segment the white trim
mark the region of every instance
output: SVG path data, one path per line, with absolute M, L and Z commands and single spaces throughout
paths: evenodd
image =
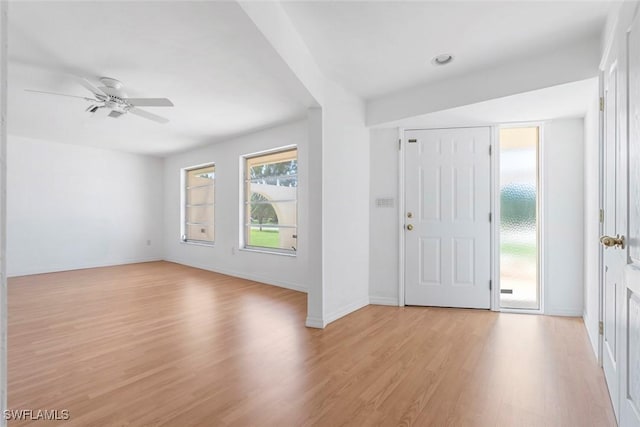
M 615 39 L 615 36 L 618 28 L 618 24 L 620 13 L 620 11 L 622 4 L 617 2 L 612 5 L 609 15 L 613 17 L 610 25 L 605 25 L 604 31 L 607 31 L 603 38 L 602 53 L 600 62 L 599 67 L 602 71 L 605 68 L 612 50 Z
M 599 160 L 598 178 L 599 184 L 599 201 L 598 201 L 600 212 L 604 212 L 604 193 L 605 189 L 604 184 L 604 128 L 605 124 L 604 119 L 604 111 L 599 108 L 599 119 L 598 152 Z M 603 246 L 599 244 L 598 271 L 598 323 L 604 321 L 604 271 L 603 267 L 604 263 L 604 257 Z M 598 328 L 598 341 L 597 358 L 599 367 L 603 367 L 603 343 L 604 345 L 603 335 L 599 333 L 599 326 Z M 599 98 L 604 99 L 604 72 L 602 68 L 599 73 Z M 599 218 L 599 235 L 602 236 L 604 229 L 604 222 Z
M 267 285 L 279 287 L 300 292 L 307 293 L 307 287 L 300 284 L 267 278 L 259 275 L 250 274 L 229 270 L 211 267 L 201 263 L 196 263 L 176 258 L 168 258 L 166 261 L 216 273 L 227 275 L 257 282 Z
M 538 310 L 526 309 L 508 308 L 504 308 L 499 311 L 502 313 L 529 314 L 534 315 L 560 316 L 567 317 L 578 317 L 582 318 L 584 313 L 582 309 L 577 308 L 573 309 L 548 309 L 546 313 L 542 313 Z
M 194 241 L 190 240 L 184 241 L 186 240 L 182 240 L 178 243 L 186 245 L 200 246 L 209 247 L 214 247 L 216 246 L 214 242 L 209 243 L 201 241 Z
M 297 144 L 290 144 L 286 145 L 273 148 L 267 149 L 249 153 L 239 156 L 243 159 L 247 159 L 251 158 L 258 157 L 269 154 L 274 154 L 283 151 L 287 151 L 292 149 L 296 149 L 298 148 Z
M 500 183 L 499 176 L 499 126 L 495 125 L 491 127 L 491 146 L 492 153 L 490 161 L 490 169 L 491 189 L 490 189 L 492 220 L 490 225 L 491 229 L 491 240 L 490 244 L 491 258 L 491 281 L 490 311 L 500 311 L 500 276 L 499 227 L 498 227 L 500 216 L 500 194 L 499 187 Z
M 268 249 L 260 247 L 255 247 L 251 246 L 249 247 L 241 247 L 238 249 L 239 251 L 248 252 L 260 253 L 274 255 L 292 257 L 297 257 L 297 252 L 291 251 L 286 252 L 283 250 L 282 252 Z
M 638 12 L 640 3 L 633 0 L 626 0 L 619 2 L 614 2 L 608 16 L 613 16 L 610 26 L 608 21 L 604 30 L 608 32 L 604 35 L 602 49 L 602 54 L 599 66 L 599 70 L 604 70 L 607 64 L 610 60 L 610 56 L 616 47 L 618 31 L 623 28 L 625 33 L 629 32 L 636 16 Z
M 392 297 L 370 296 L 369 297 L 369 304 L 373 305 L 394 306 L 398 306 L 399 304 L 398 298 Z
M 591 336 L 591 332 L 587 326 L 590 322 L 590 319 L 587 314 L 586 310 L 582 310 L 584 311 L 582 317 L 586 332 L 593 351 L 594 351 L 594 355 L 598 361 L 599 359 L 599 339 L 593 340 L 593 337 Z M 598 337 L 600 336 L 597 330 L 596 333 Z
M 542 313 L 538 310 L 528 309 L 508 308 L 502 308 L 498 311 L 502 313 L 522 314 L 541 315 L 545 313 Z
M 545 155 L 545 122 L 540 122 L 539 127 L 538 156 L 538 172 L 539 176 L 538 185 L 538 225 L 538 248 L 539 256 L 538 260 L 539 282 L 539 296 L 540 300 L 539 309 L 539 314 L 546 314 L 546 306 L 545 301 L 546 295 L 546 268 L 547 262 L 545 249 L 546 245 L 545 241 L 546 231 L 545 223 L 548 216 L 546 212 L 546 194 Z M 582 311 L 576 316 L 582 316 Z
M 398 190 L 398 222 L 397 226 L 399 231 L 398 262 L 398 306 L 405 306 L 405 249 L 404 216 L 406 211 L 405 200 L 405 148 L 406 140 L 404 136 L 406 128 L 398 128 L 398 135 L 400 147 L 398 151 L 398 165 L 399 169 Z
M 339 309 L 332 312 L 333 313 L 326 314 L 324 320 L 325 326 L 337 320 L 358 310 L 368 305 L 369 305 L 369 295 L 357 301 L 349 304 L 348 304 Z
M 307 327 L 320 329 L 324 329 L 327 323 L 321 318 L 319 318 L 310 316 L 306 318 L 305 325 Z
M 571 308 L 567 309 L 551 309 L 547 308 L 547 311 L 544 313 L 545 315 L 554 316 L 579 317 L 582 318 L 584 313 L 582 309 L 578 308 L 572 309 Z
M 105 262 L 80 264 L 72 266 L 57 265 L 45 268 L 32 269 L 28 270 L 23 270 L 12 274 L 7 277 L 16 277 L 60 272 L 80 270 L 115 266 L 142 263 L 164 261 L 163 257 L 144 257 L 142 258 L 135 258 L 120 260 L 114 260 Z

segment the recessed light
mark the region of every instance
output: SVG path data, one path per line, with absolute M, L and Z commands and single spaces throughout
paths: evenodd
M 453 55 L 449 54 L 441 54 L 434 57 L 433 57 L 431 61 L 433 65 L 439 65 L 439 66 L 448 64 L 452 62 L 454 58 Z

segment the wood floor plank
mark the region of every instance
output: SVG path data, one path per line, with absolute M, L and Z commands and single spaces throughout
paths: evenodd
M 64 422 L 46 422 L 48 426 L 364 426 L 615 426 L 615 421 L 602 375 L 592 351 L 581 319 L 497 313 L 485 311 L 430 308 L 368 306 L 320 330 L 305 328 L 306 294 L 166 262 L 157 262 L 20 277 L 9 279 L 9 304 L 8 404 L 10 409 L 69 409 L 71 419 Z M 40 422 L 11 421 L 9 426 L 44 425 Z

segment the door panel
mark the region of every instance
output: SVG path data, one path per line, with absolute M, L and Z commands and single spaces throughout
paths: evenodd
M 622 333 L 620 337 L 620 426 L 640 426 L 640 244 L 638 240 L 640 236 L 640 19 L 637 15 L 627 36 L 627 80 L 628 86 L 626 91 L 628 95 L 627 104 L 628 110 L 625 116 L 628 121 L 628 133 L 627 144 L 620 149 L 622 159 L 628 150 L 628 167 L 623 169 L 628 173 L 628 192 L 624 191 L 625 201 L 628 205 L 628 259 L 625 259 L 625 276 L 622 285 L 623 295 L 621 320 L 623 324 Z
M 490 224 L 489 220 L 490 204 L 490 162 L 489 149 L 491 138 L 490 128 L 466 128 L 456 129 L 414 130 L 405 132 L 405 186 L 406 224 L 411 225 L 414 230 L 405 230 L 405 302 L 409 305 L 420 305 L 475 308 L 490 308 Z
M 627 376 L 628 384 L 628 399 L 633 407 L 636 411 L 640 411 L 640 294 L 635 292 L 628 292 L 627 296 L 628 312 L 628 338 L 629 360 Z

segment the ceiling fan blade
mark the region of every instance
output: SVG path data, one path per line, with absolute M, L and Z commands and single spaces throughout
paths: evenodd
M 175 105 L 168 99 L 166 98 L 126 98 L 125 101 L 134 106 L 162 107 L 171 107 Z
M 160 123 L 168 123 L 169 121 L 168 119 L 135 107 L 133 107 L 128 110 L 131 113 L 150 120 Z
M 103 119 L 109 116 L 112 110 L 110 108 L 102 107 L 98 107 L 94 109 L 93 108 L 91 117 L 97 119 Z
M 86 79 L 82 78 L 78 78 L 78 82 L 84 87 L 96 96 L 98 99 L 103 98 L 107 95 L 105 92 L 99 89 L 93 85 Z
M 57 93 L 37 90 L 25 89 L 26 92 L 39 93 L 44 94 L 61 96 L 68 97 L 83 99 L 85 100 L 94 102 L 96 99 L 79 96 L 64 94 Z

